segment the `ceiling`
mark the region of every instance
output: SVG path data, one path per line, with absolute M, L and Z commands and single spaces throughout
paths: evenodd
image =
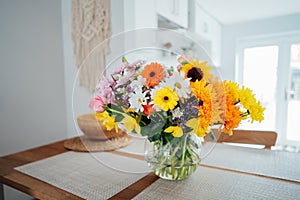
M 300 15 L 300 0 L 196 0 L 197 3 L 207 12 L 223 25 L 227 25 L 255 20 L 277 17 L 287 15 L 299 13 Z M 300 17 L 299 22 L 300 24 Z

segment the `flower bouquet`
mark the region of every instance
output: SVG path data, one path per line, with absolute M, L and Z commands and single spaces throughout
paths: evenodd
M 95 111 L 95 117 L 103 123 L 107 130 L 115 129 L 116 133 L 121 128 L 128 132 L 134 132 L 143 136 L 147 136 L 148 141 L 152 144 L 145 154 L 148 164 L 155 174 L 165 179 L 178 180 L 186 178 L 196 170 L 200 162 L 201 143 L 207 134 L 214 139 L 211 129 L 212 125 L 218 125 L 218 130 L 231 135 L 233 129 L 237 127 L 242 120 L 262 121 L 264 109 L 249 88 L 241 87 L 236 83 L 231 81 L 220 81 L 211 72 L 211 67 L 207 66 L 207 62 L 201 62 L 197 59 L 193 60 L 185 57 L 178 57 L 178 66 L 165 66 L 156 62 L 137 61 L 130 63 L 123 57 L 121 66 L 107 77 L 103 75 L 96 89 L 96 94 L 89 104 L 90 108 Z

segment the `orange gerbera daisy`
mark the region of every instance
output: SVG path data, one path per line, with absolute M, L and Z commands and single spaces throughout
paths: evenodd
M 160 81 L 164 78 L 164 68 L 160 64 L 156 62 L 153 62 L 145 66 L 141 74 L 142 76 L 142 77 L 146 78 L 146 82 L 149 87 L 158 85 Z

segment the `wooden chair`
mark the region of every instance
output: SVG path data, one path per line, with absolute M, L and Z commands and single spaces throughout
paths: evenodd
M 249 144 L 254 144 L 265 145 L 265 148 L 270 149 L 272 145 L 273 146 L 275 145 L 277 137 L 277 133 L 273 131 L 265 131 L 247 130 L 235 130 L 234 129 L 232 137 L 224 133 L 221 133 L 218 138 L 217 142 L 223 143 L 222 142 L 236 143 Z

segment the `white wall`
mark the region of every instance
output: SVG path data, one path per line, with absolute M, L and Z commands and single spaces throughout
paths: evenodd
M 235 80 L 235 58 L 236 44 L 237 40 L 242 38 L 254 36 L 259 36 L 264 35 L 275 34 L 287 32 L 298 31 L 300 30 L 300 14 L 291 15 L 287 16 L 255 21 L 227 26 L 223 26 L 222 35 L 222 56 L 221 58 L 222 62 L 221 69 L 221 73 L 224 79 L 228 79 Z
M 0 7 L 0 78 L 0 156 L 12 153 L 62 139 L 66 137 L 66 119 L 64 77 L 64 70 L 62 40 L 61 11 L 61 4 L 60 0 L 0 0 Z M 26 199 L 26 196 L 11 193 L 6 191 L 5 193 L 6 199 Z
M 74 82 L 77 83 L 76 77 L 77 73 L 77 68 L 75 65 L 73 53 L 73 47 L 71 35 L 71 0 L 62 0 L 62 14 L 63 36 L 64 53 L 65 77 L 66 102 L 67 118 L 67 128 L 68 136 L 71 137 L 78 134 L 76 127 L 76 116 L 80 114 L 91 112 L 88 107 L 88 103 L 92 95 L 83 88 L 76 86 L 74 87 Z M 116 35 L 125 31 L 132 30 L 136 28 L 151 27 L 157 27 L 157 20 L 155 10 L 155 5 L 154 1 L 142 0 L 126 0 L 126 2 L 118 0 L 111 0 L 111 14 L 112 36 Z M 128 40 L 118 37 L 118 40 L 111 40 L 110 44 L 111 52 L 107 57 L 107 61 L 110 61 L 123 52 Z
M 67 119 L 67 131 L 68 137 L 72 137 L 78 135 L 76 127 L 76 115 L 91 112 L 88 107 L 89 100 L 92 95 L 83 88 L 76 86 L 75 89 L 73 85 L 77 83 L 76 74 L 77 76 L 77 69 L 74 58 L 73 53 L 73 46 L 71 32 L 71 25 L 72 21 L 71 17 L 72 13 L 72 4 L 71 0 L 61 0 L 62 10 L 62 16 L 63 38 L 64 59 L 65 73 L 65 82 Z M 124 5 L 123 1 L 115 0 L 111 0 L 111 13 L 112 35 L 113 35 L 124 31 Z M 123 45 L 111 43 L 111 48 L 119 48 Z M 73 91 L 75 92 L 74 96 L 75 100 L 73 98 Z M 73 105 L 73 99 L 75 103 Z M 75 109 L 75 113 L 73 117 L 73 115 Z

